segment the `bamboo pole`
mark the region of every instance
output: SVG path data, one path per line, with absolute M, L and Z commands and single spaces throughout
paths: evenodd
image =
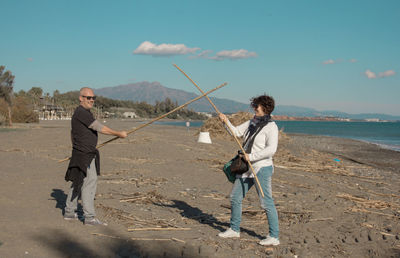
M 165 228 L 158 228 L 152 227 L 154 228 L 128 228 L 128 232 L 137 231 L 161 231 L 170 230 L 174 231 L 185 230 L 191 230 L 191 228 L 171 228 L 173 227 Z
M 263 198 L 264 196 L 264 194 L 258 179 L 254 171 L 254 169 L 249 160 L 248 163 L 248 164 L 255 179 L 256 183 L 256 185 L 262 196 Z M 172 64 L 190 80 L 202 94 L 204 94 L 203 90 L 181 69 L 175 64 Z M 227 124 L 226 128 L 227 127 L 240 149 L 244 154 L 245 152 L 245 151 L 234 133 Z M 206 96 L 207 99 L 212 106 L 214 108 L 218 115 L 221 113 L 208 96 Z
M 156 118 L 152 119 L 152 120 L 133 129 L 127 132 L 128 135 L 149 125 L 183 108 L 195 101 L 227 85 L 227 83 L 224 83 L 205 93 L 204 92 L 199 96 L 172 110 Z M 120 138 L 120 137 L 117 136 L 100 144 L 96 147 L 98 149 L 102 147 L 108 143 Z M 72 157 L 70 157 L 57 161 L 60 163 L 68 160 Z
M 162 239 L 158 238 L 131 238 L 131 240 L 138 241 L 175 241 L 183 243 L 186 243 L 184 242 L 186 241 L 182 240 L 172 237 L 173 238 L 160 238 Z

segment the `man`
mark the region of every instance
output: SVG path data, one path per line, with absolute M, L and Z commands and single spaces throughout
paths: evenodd
M 100 175 L 100 157 L 97 148 L 98 132 L 109 135 L 114 135 L 123 138 L 127 137 L 127 131 L 115 131 L 106 126 L 102 125 L 97 119 L 96 121 L 90 110 L 93 106 L 96 98 L 91 88 L 84 87 L 80 91 L 80 97 L 79 95 L 80 104 L 75 110 L 71 122 L 71 137 L 73 148 L 72 155 L 65 178 L 66 181 L 73 181 L 67 198 L 64 219 L 69 220 L 77 220 L 78 216 L 76 212 L 79 195 L 81 197 L 84 214 L 84 223 L 87 225 L 108 225 L 98 220 L 95 216 L 94 201 L 97 183 L 97 176 Z

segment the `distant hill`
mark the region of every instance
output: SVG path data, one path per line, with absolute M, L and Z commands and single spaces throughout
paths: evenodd
M 126 100 L 130 100 L 136 102 L 146 102 L 150 104 L 154 104 L 158 101 L 162 101 L 168 98 L 176 102 L 180 105 L 198 96 L 198 94 L 181 90 L 164 87 L 158 82 L 149 82 L 145 81 L 141 82 L 104 88 L 95 89 L 95 93 L 98 95 L 113 99 Z M 310 108 L 286 105 L 278 105 L 273 113 L 275 115 L 283 115 L 297 117 L 323 117 L 327 116 L 356 119 L 361 119 L 378 118 L 382 120 L 396 120 L 400 121 L 400 116 L 395 116 L 383 114 L 350 114 L 338 111 L 320 111 Z M 210 97 L 217 107 L 224 113 L 235 113 L 239 111 L 249 111 L 249 104 L 238 102 L 233 100 Z M 214 111 L 206 99 L 203 98 L 189 105 L 188 108 L 198 112 L 212 112 Z
M 137 102 L 146 102 L 150 104 L 154 104 L 158 101 L 162 101 L 169 97 L 172 101 L 177 101 L 179 105 L 183 104 L 198 96 L 198 94 L 165 87 L 157 82 L 140 82 L 131 84 L 115 86 L 116 87 L 108 87 L 94 90 L 95 94 L 109 98 L 123 100 L 129 100 Z M 230 100 L 211 97 L 210 98 L 221 111 L 225 113 L 234 113 L 239 111 L 248 110 L 250 104 L 246 104 Z M 213 112 L 213 109 L 205 98 L 203 98 L 187 106 L 192 109 L 198 112 Z

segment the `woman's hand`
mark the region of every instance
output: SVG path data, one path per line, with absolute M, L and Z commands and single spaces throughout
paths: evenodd
M 226 116 L 227 115 L 225 115 L 222 113 L 220 113 L 219 116 L 219 118 L 222 122 L 227 123 L 227 119 L 228 120 Z
M 247 153 L 243 154 L 241 154 L 248 163 L 250 161 L 249 158 L 249 157 Z

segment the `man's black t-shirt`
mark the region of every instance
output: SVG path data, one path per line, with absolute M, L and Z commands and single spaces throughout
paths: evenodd
M 96 151 L 96 148 L 98 137 L 97 131 L 90 129 L 89 126 L 96 120 L 90 110 L 86 109 L 80 105 L 76 109 L 72 117 L 71 124 L 71 132 L 73 148 L 82 152 L 87 153 L 92 153 Z
M 94 158 L 96 167 L 97 175 L 100 175 L 100 158 L 98 150 L 96 148 L 98 138 L 97 131 L 90 129 L 89 127 L 95 120 L 92 113 L 88 110 L 81 106 L 78 106 L 73 114 L 71 122 L 71 134 L 73 146 L 72 155 L 65 177 L 65 181 L 72 181 L 74 190 L 72 197 L 72 199 L 79 195 L 84 179 L 86 176 L 87 168 Z

